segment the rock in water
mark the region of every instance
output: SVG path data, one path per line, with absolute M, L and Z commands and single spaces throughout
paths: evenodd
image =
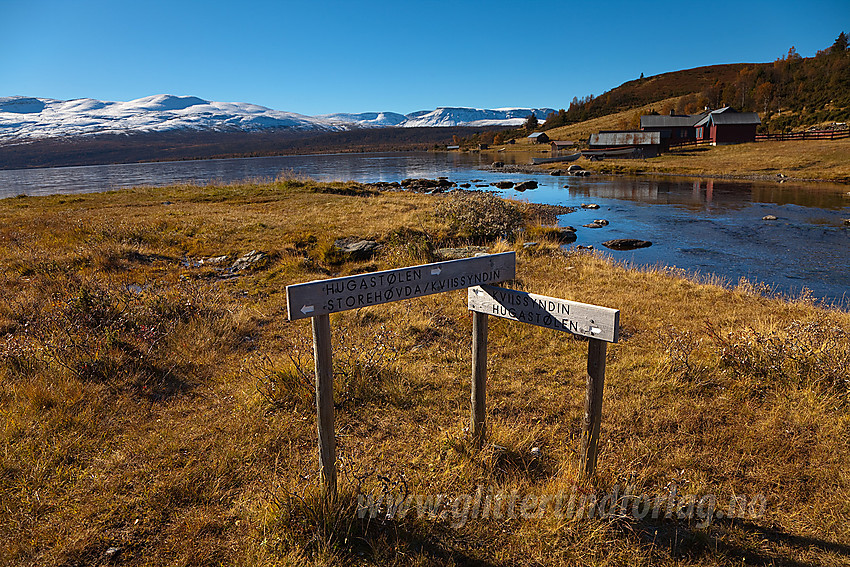
M 587 209 L 598 209 L 601 207 L 597 204 L 593 204 L 595 203 L 588 204 L 582 203 L 580 208 Z
M 516 191 L 523 191 L 531 189 L 535 189 L 538 187 L 538 183 L 533 180 L 529 180 L 520 183 L 515 186 Z
M 625 251 L 648 247 L 652 245 L 652 242 L 638 239 L 615 239 L 601 243 L 605 246 L 611 249 L 621 251 Z
M 596 222 L 592 222 L 594 223 L 590 223 L 582 225 L 583 227 L 596 229 L 597 228 L 601 228 L 605 225 L 600 224 Z
M 768 221 L 772 221 L 777 220 L 777 217 L 774 215 L 767 215 L 763 217 L 762 220 Z
M 492 183 L 491 185 L 496 187 L 500 189 L 509 189 L 514 187 L 514 183 L 509 181 L 500 181 L 498 182 Z

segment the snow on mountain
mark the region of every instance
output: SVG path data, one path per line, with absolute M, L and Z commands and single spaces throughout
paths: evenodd
M 525 109 L 521 108 L 485 109 L 441 107 L 431 111 L 421 111 L 407 115 L 407 120 L 400 126 L 409 127 L 492 126 L 518 126 L 523 124 L 531 112 L 541 121 L 545 121 L 546 116 L 554 110 L 550 109 Z
M 248 103 L 212 102 L 190 96 L 156 95 L 125 102 L 110 102 L 91 99 L 78 99 L 67 101 L 19 96 L 0 98 L 0 140 L 21 140 L 33 138 L 75 136 L 108 133 L 152 132 L 186 129 L 200 131 L 250 131 L 270 129 L 307 130 L 339 130 L 368 127 L 384 127 L 519 126 L 532 112 L 542 121 L 553 109 L 524 109 L 520 108 L 484 109 L 442 107 L 431 111 L 423 110 L 406 115 L 390 112 L 373 112 L 354 114 L 334 114 L 312 117 L 294 113 L 279 111 Z
M 342 113 L 323 115 L 316 117 L 336 123 L 347 125 L 356 125 L 362 127 L 384 127 L 397 126 L 403 123 L 407 118 L 405 115 L 391 112 L 371 112 L 354 114 L 346 113 Z
M 521 126 L 532 112 L 542 123 L 552 109 L 505 108 L 495 109 L 480 109 L 461 107 L 441 107 L 434 110 L 423 110 L 404 115 L 393 113 L 331 114 L 318 117 L 342 124 L 354 125 L 360 127 L 384 127 L 388 126 L 411 127 L 444 127 L 467 126 L 475 127 L 494 126 Z
M 314 118 L 294 113 L 278 111 L 252 104 L 212 102 L 195 97 L 167 95 L 157 95 L 126 102 L 105 102 L 92 99 L 61 100 L 24 97 L 0 98 L 0 138 L 30 138 L 85 135 L 109 133 L 147 132 L 183 129 L 225 131 L 248 131 L 273 128 L 304 130 L 342 130 L 339 124 L 319 118 Z

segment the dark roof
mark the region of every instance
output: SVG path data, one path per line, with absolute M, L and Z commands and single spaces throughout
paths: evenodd
M 623 131 L 610 131 L 590 135 L 590 146 L 618 146 L 641 145 L 660 145 L 661 137 L 659 132 Z
M 710 123 L 717 124 L 756 125 L 762 124 L 757 113 L 753 112 L 740 113 L 735 111 L 729 107 L 725 107 L 721 109 L 713 111 L 694 125 L 697 127 L 704 126 Z
M 691 127 L 695 125 L 699 120 L 703 118 L 704 114 L 698 114 L 696 115 L 644 115 L 640 117 L 640 124 L 641 128 L 672 128 Z
M 556 140 L 551 142 L 554 145 L 567 147 L 576 145 L 574 141 L 560 141 Z

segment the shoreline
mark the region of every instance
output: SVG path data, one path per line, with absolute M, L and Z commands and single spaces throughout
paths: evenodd
M 763 174 L 737 174 L 670 172 L 648 171 L 612 171 L 584 168 L 596 175 L 601 175 L 621 177 L 635 176 L 654 177 L 681 177 L 693 179 L 714 179 L 765 182 L 786 183 L 832 184 L 850 187 L 850 180 L 846 181 L 822 178 L 794 177 L 780 177 Z M 535 174 L 548 174 L 561 168 L 547 166 L 533 165 L 507 164 L 503 167 L 485 166 L 479 168 L 484 171 L 493 172 Z

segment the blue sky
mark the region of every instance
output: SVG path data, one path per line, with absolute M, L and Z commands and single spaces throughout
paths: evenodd
M 23 95 L 62 99 L 89 97 L 104 100 L 129 100 L 155 94 L 192 95 L 214 101 L 251 102 L 276 109 L 311 115 L 336 112 L 391 111 L 405 113 L 442 106 L 566 108 L 573 96 L 596 95 L 639 76 L 719 63 L 774 61 L 793 45 L 805 57 L 830 45 L 842 30 L 850 33 L 850 0 L 730 2 L 544 1 L 320 1 L 172 1 L 0 0 L 0 96 Z

